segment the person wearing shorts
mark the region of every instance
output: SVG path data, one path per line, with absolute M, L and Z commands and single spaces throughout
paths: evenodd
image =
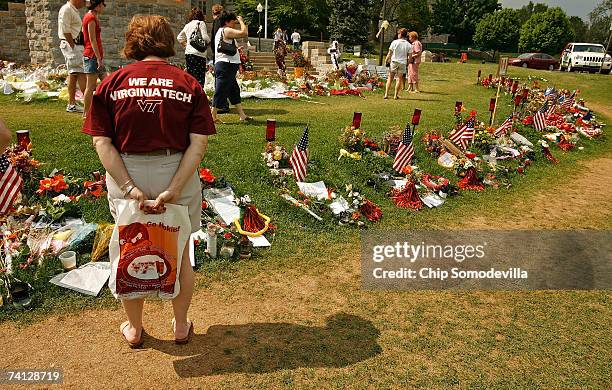
M 385 90 L 384 100 L 388 98 L 388 93 L 394 78 L 397 76 L 395 88 L 394 99 L 399 99 L 399 92 L 402 87 L 403 81 L 403 77 L 406 73 L 407 69 L 408 57 L 412 49 L 411 45 L 407 40 L 408 32 L 405 28 L 401 28 L 398 32 L 397 37 L 391 44 L 386 58 L 386 62 L 389 67 L 389 72 Z
M 84 111 L 82 106 L 76 104 L 75 98 L 77 83 L 83 93 L 86 88 L 86 78 L 84 72 L 83 54 L 84 48 L 82 38 L 82 21 L 78 9 L 84 7 L 85 0 L 68 0 L 60 9 L 58 15 L 58 36 L 60 40 L 60 49 L 64 57 L 68 73 L 68 89 L 69 101 L 65 111 L 70 112 L 77 112 L 81 113 Z
M 215 123 L 223 123 L 217 116 L 219 109 L 223 108 L 229 102 L 236 107 L 240 117 L 240 121 L 249 121 L 253 119 L 246 115 L 242 107 L 240 93 L 240 88 L 237 82 L 236 76 L 241 62 L 238 49 L 234 55 L 229 55 L 217 50 L 215 57 L 215 90 L 213 98 L 212 111 L 212 116 Z M 235 14 L 223 11 L 219 19 L 220 23 L 220 27 L 215 37 L 215 47 L 218 48 L 221 40 L 228 44 L 232 44 L 236 46 L 235 38 L 243 38 L 248 36 L 248 27 L 244 22 L 242 17 Z M 236 29 L 236 22 L 240 23 L 240 29 Z
M 207 97 L 199 82 L 188 73 L 168 63 L 168 58 L 174 56 L 175 36 L 166 18 L 158 15 L 138 15 L 133 17 L 128 27 L 123 54 L 127 59 L 135 61 L 105 78 L 97 88 L 92 100 L 91 108 L 85 120 L 82 132 L 92 136 L 95 149 L 106 172 L 109 206 L 112 216 L 117 219 L 114 199 L 134 199 L 145 213 L 158 214 L 165 212 L 165 203 L 187 206 L 192 232 L 200 230 L 202 196 L 198 170 L 208 143 L 208 136 L 216 133 Z M 179 275 L 180 292 L 172 301 L 174 317 L 172 325 L 176 344 L 186 344 L 193 333 L 193 323 L 187 316 L 193 291 L 194 277 L 187 244 L 183 252 Z M 139 348 L 143 342 L 143 298 L 121 300 L 128 320 L 119 327 L 130 348 Z M 154 201 L 145 205 L 147 199 Z
M 87 115 L 98 79 L 103 80 L 105 76 L 104 58 L 104 54 L 101 36 L 101 29 L 98 17 L 104 10 L 106 5 L 104 0 L 91 0 L 88 7 L 89 11 L 83 18 L 83 31 L 85 47 L 84 54 L 84 73 L 86 74 L 87 82 L 86 89 L 84 95 L 84 118 Z

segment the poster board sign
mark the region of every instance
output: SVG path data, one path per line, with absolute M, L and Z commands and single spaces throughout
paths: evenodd
M 507 76 L 508 72 L 509 57 L 505 56 L 501 56 L 499 60 L 497 76 L 499 77 L 502 76 Z

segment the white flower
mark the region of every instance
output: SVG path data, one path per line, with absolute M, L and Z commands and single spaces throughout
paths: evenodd
M 67 196 L 63 194 L 61 194 L 51 199 L 54 205 L 57 205 L 61 203 L 67 203 L 71 202 L 71 199 Z

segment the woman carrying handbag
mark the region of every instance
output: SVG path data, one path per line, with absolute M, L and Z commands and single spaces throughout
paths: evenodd
M 248 121 L 253 119 L 246 115 L 242 107 L 240 95 L 240 88 L 237 82 L 236 77 L 241 62 L 235 39 L 248 36 L 248 28 L 241 16 L 237 16 L 233 13 L 229 13 L 224 11 L 219 18 L 220 22 L 220 27 L 215 37 L 215 45 L 216 49 L 215 60 L 215 92 L 213 98 L 212 116 L 215 123 L 223 123 L 217 116 L 218 110 L 226 106 L 228 98 L 230 103 L 236 107 L 240 117 L 240 121 Z M 240 29 L 236 29 L 236 22 L 240 22 Z
M 206 54 L 208 43 L 210 43 L 210 38 L 207 33 L 207 28 L 204 19 L 204 12 L 199 8 L 193 8 L 188 17 L 188 22 L 184 27 L 182 31 L 178 34 L 177 39 L 185 49 L 186 69 L 188 73 L 195 77 L 203 88 L 205 84 L 205 77 L 207 66 L 207 61 Z

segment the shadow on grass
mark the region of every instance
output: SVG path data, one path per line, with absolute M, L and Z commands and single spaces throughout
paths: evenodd
M 275 115 L 282 115 L 289 114 L 289 110 L 274 108 L 275 109 L 261 108 L 252 108 L 244 107 L 244 110 L 247 115 L 252 116 Z
M 312 327 L 287 323 L 252 323 L 241 325 L 214 325 L 208 328 L 207 334 L 194 334 L 189 344 L 182 346 L 175 345 L 173 341 L 154 339 L 144 340 L 152 348 L 174 356 L 189 356 L 185 359 L 173 361 L 174 368 L 179 377 L 186 378 L 232 373 L 265 373 L 303 367 L 328 367 L 332 368 L 345 367 L 373 357 L 383 351 L 377 342 L 380 333 L 371 322 L 360 317 L 343 313 L 339 313 L 327 318 L 325 327 Z

